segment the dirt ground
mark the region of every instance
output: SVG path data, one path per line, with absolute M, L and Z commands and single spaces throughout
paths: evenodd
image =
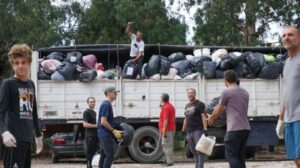
M 85 167 L 85 163 L 81 161 L 66 162 L 62 162 L 55 164 L 51 163 L 50 160 L 38 160 L 34 159 L 32 162 L 32 168 L 39 168 L 43 167 L 48 168 L 83 168 Z M 247 168 L 295 168 L 295 167 L 292 161 L 248 161 L 247 164 Z M 164 167 L 160 164 L 147 164 L 127 163 L 117 163 L 112 166 L 114 168 L 159 168 Z M 205 168 L 229 168 L 228 163 L 227 163 L 223 161 L 210 161 L 205 163 Z M 180 162 L 182 163 L 177 163 L 172 167 L 175 168 L 194 168 L 194 166 L 192 162 Z

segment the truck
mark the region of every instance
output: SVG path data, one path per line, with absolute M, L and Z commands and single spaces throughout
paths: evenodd
M 98 111 L 101 101 L 106 100 L 102 89 L 108 86 L 115 86 L 120 92 L 116 100 L 113 104 L 114 116 L 117 123 L 125 122 L 131 125 L 135 128 L 134 136 L 131 144 L 125 150 L 133 160 L 142 163 L 152 163 L 157 161 L 162 157 L 163 153 L 160 143 L 160 134 L 157 128 L 160 112 L 160 97 L 162 93 L 168 93 L 170 96 L 170 101 L 174 106 L 176 110 L 176 125 L 177 131 L 181 130 L 184 117 L 184 112 L 185 106 L 188 102 L 186 92 L 188 88 L 194 88 L 197 92 L 197 98 L 201 101 L 208 103 L 214 98 L 219 96 L 225 88 L 224 79 L 206 79 L 202 77 L 196 80 L 141 80 L 121 79 L 120 74 L 115 79 L 105 80 L 97 80 L 87 83 L 82 83 L 78 81 L 64 81 L 38 80 L 37 74 L 39 69 L 39 59 L 43 58 L 52 52 L 59 52 L 66 53 L 74 51 L 80 51 L 83 55 L 90 54 L 97 56 L 97 61 L 102 63 L 108 68 L 122 67 L 129 58 L 130 45 L 124 44 L 99 44 L 97 45 L 81 45 L 43 48 L 33 52 L 31 71 L 31 78 L 36 85 L 37 95 L 38 113 L 42 129 L 46 137 L 58 132 L 68 131 L 81 128 L 83 111 L 87 108 L 86 98 L 92 96 L 96 98 L 97 102 L 96 111 Z M 251 127 L 251 131 L 247 145 L 250 147 L 256 147 L 264 145 L 272 146 L 278 144 L 279 140 L 276 135 L 275 129 L 279 114 L 282 96 L 282 77 L 274 80 L 257 79 L 240 79 L 240 85 L 248 91 L 250 96 L 248 115 Z M 259 52 L 267 54 L 277 54 L 285 52 L 283 48 L 279 47 L 274 48 L 270 47 L 237 47 L 215 46 L 201 46 L 167 45 L 154 44 L 145 46 L 145 57 L 144 62 L 147 62 L 151 55 L 156 54 L 167 56 L 175 52 L 182 52 L 185 54 L 192 54 L 195 49 L 208 48 L 212 50 L 224 48 L 230 51 L 246 52 L 247 51 Z M 209 127 L 208 131 L 210 135 L 214 135 L 217 139 L 216 148 L 224 146 L 223 138 L 226 131 L 226 126 L 221 128 L 213 127 Z

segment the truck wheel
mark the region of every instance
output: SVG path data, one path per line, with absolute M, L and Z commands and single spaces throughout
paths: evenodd
M 52 163 L 58 163 L 59 158 L 53 151 L 51 154 L 51 159 Z
M 193 158 L 193 154 L 190 149 L 189 146 L 188 142 L 187 144 L 186 142 L 185 149 L 185 153 L 187 158 Z
M 149 126 L 138 128 L 134 133 L 133 139 L 131 143 L 128 147 L 129 154 L 132 159 L 140 163 L 152 163 L 157 161 L 162 157 L 163 153 L 160 141 L 159 139 L 160 135 L 159 131 L 156 128 Z

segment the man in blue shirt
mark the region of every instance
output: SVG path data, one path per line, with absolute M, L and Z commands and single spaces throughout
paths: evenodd
M 115 99 L 116 101 L 117 93 L 118 91 L 113 87 L 108 87 L 103 90 L 107 99 L 104 101 L 102 103 L 99 110 L 98 127 L 97 125 L 101 151 L 100 155 L 101 155 L 99 163 L 99 168 L 109 168 L 111 167 L 114 155 L 114 147 L 115 139 L 117 140 L 121 140 L 122 138 L 122 132 L 117 130 L 113 128 L 114 124 L 114 120 L 113 109 L 111 104 Z

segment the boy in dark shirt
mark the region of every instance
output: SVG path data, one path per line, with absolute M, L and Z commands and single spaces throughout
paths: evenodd
M 96 113 L 94 110 L 96 101 L 94 97 L 90 97 L 87 99 L 87 103 L 89 107 L 89 108 L 84 111 L 83 116 L 83 126 L 85 129 L 85 141 L 86 145 L 87 163 L 87 168 L 92 168 L 92 161 L 93 157 L 96 152 L 98 148 L 98 139 L 97 130 L 96 117 Z
M 32 130 L 34 129 L 35 133 L 36 151 L 37 155 L 42 151 L 43 145 L 41 133 L 39 129 L 36 100 L 35 93 L 35 85 L 28 77 L 31 61 L 31 49 L 25 44 L 18 45 L 14 45 L 8 54 L 9 61 L 15 73 L 14 77 L 4 80 L 1 86 L 0 93 L 0 133 L 2 136 L 3 142 L 5 146 L 4 153 L 4 168 L 10 168 L 14 167 L 23 168 L 31 168 L 31 146 L 33 135 Z

